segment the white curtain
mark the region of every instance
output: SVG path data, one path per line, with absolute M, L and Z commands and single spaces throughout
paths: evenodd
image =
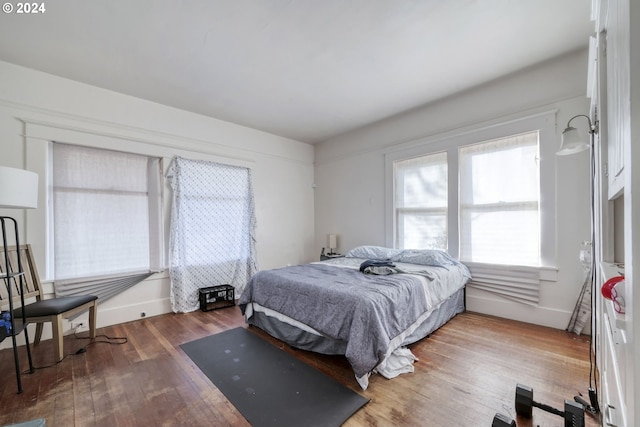
M 173 192 L 171 216 L 170 250 L 171 302 L 173 312 L 189 312 L 198 309 L 198 289 L 205 287 L 227 284 L 234 286 L 237 299 L 250 278 L 257 270 L 255 244 L 255 217 L 250 168 L 175 157 L 171 164 L 167 176 Z
M 149 276 L 152 270 L 158 270 L 162 265 L 162 246 L 156 243 L 162 241 L 161 210 L 161 159 L 133 154 L 59 143 L 54 143 L 53 147 L 52 164 L 53 185 L 52 192 L 53 241 L 55 289 L 57 295 L 91 294 L 98 295 L 101 302 Z

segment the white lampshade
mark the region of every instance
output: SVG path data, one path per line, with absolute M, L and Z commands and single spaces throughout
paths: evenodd
M 562 136 L 560 149 L 555 153 L 558 155 L 569 155 L 573 154 L 589 149 L 590 146 L 589 143 L 582 138 L 576 128 L 569 126 L 562 132 Z
M 332 250 L 336 248 L 337 248 L 337 236 L 334 234 L 329 234 L 328 237 L 328 247 Z
M 38 187 L 38 176 L 36 173 L 21 169 L 5 167 L 0 167 L 0 208 L 13 208 L 20 209 L 37 207 Z

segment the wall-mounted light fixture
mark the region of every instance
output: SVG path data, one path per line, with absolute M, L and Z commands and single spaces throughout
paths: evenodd
M 598 133 L 599 122 L 596 120 L 594 124 L 592 124 L 590 117 L 586 115 L 576 115 L 569 120 L 566 128 L 562 133 L 561 145 L 556 154 L 559 155 L 571 155 L 589 149 L 593 144 L 594 134 Z M 590 140 L 586 140 L 582 137 L 576 128 L 571 126 L 571 122 L 578 117 L 583 117 L 587 119 L 589 127 Z

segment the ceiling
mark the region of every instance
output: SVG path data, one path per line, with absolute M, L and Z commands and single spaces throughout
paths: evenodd
M 0 13 L 0 60 L 13 63 L 85 83 L 309 143 L 315 143 L 451 95 L 571 51 L 587 47 L 592 28 L 589 0 L 132 0 L 59 0 L 44 2 L 47 11 L 37 14 Z

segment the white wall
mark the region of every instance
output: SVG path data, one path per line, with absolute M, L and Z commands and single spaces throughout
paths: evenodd
M 418 140 L 429 139 L 437 141 L 439 135 L 454 135 L 459 132 L 551 110 L 557 110 L 556 132 L 558 145 L 561 133 L 570 117 L 588 112 L 589 103 L 586 97 L 587 52 L 580 51 L 468 91 L 447 99 L 348 133 L 316 145 L 315 183 L 316 187 L 315 215 L 316 251 L 326 245 L 326 235 L 333 232 L 339 234 L 339 251 L 343 252 L 362 244 L 385 245 L 385 215 L 392 210 L 385 205 L 384 153 Z M 466 307 L 470 310 L 565 329 L 583 283 L 583 271 L 578 259 L 581 242 L 589 239 L 589 176 L 588 153 L 556 158 L 557 258 L 557 280 L 542 283 L 539 307 L 535 308 L 512 302 L 490 293 L 468 289 Z
M 313 146 L 244 127 L 86 85 L 0 61 L 0 165 L 35 170 L 40 176 L 39 208 L 29 212 L 0 210 L 0 214 L 17 217 L 20 223 L 21 240 L 33 246 L 42 279 L 53 279 L 47 276 L 46 231 L 47 140 L 85 144 L 164 157 L 165 170 L 174 154 L 193 159 L 204 159 L 248 166 L 252 169 L 257 221 L 257 247 L 259 268 L 264 269 L 311 261 L 317 256 L 314 243 Z M 170 311 L 168 274 L 164 272 L 155 275 L 103 304 L 99 304 L 98 327 L 138 319 L 142 311 L 151 316 Z M 170 191 L 165 187 L 165 223 L 168 231 Z M 168 234 L 164 242 L 168 247 Z
M 320 144 L 314 150 L 312 146 L 251 129 L 82 84 L 0 61 L 0 165 L 25 168 L 38 162 L 27 159 L 41 152 L 41 134 L 51 132 L 66 135 L 87 133 L 102 138 L 115 138 L 128 150 L 164 156 L 166 161 L 175 155 L 244 164 L 253 169 L 256 202 L 259 268 L 264 269 L 316 260 L 329 232 L 339 234 L 339 252 L 361 244 L 385 245 L 384 151 L 422 138 L 554 109 L 558 111 L 557 138 L 571 115 L 588 112 L 588 102 L 584 97 L 586 82 L 586 52 L 578 52 L 447 99 L 366 127 Z M 471 310 L 562 328 L 566 326 L 582 283 L 582 270 L 577 258 L 581 240 L 589 240 L 588 187 L 583 178 L 588 175 L 588 155 L 557 158 L 557 180 L 558 280 L 542 285 L 540 307 L 532 308 L 507 301 L 491 294 L 469 289 L 467 306 Z M 166 273 L 156 275 L 99 307 L 99 327 L 137 319 L 142 311 L 151 316 L 169 311 L 169 281 Z M 46 272 L 44 208 L 29 213 L 4 210 L 0 214 L 18 216 L 21 232 L 38 253 L 38 265 Z M 168 200 L 171 193 L 165 192 L 165 220 L 168 221 Z M 46 202 L 42 193 L 40 207 Z M 33 136 L 25 139 L 25 132 Z

